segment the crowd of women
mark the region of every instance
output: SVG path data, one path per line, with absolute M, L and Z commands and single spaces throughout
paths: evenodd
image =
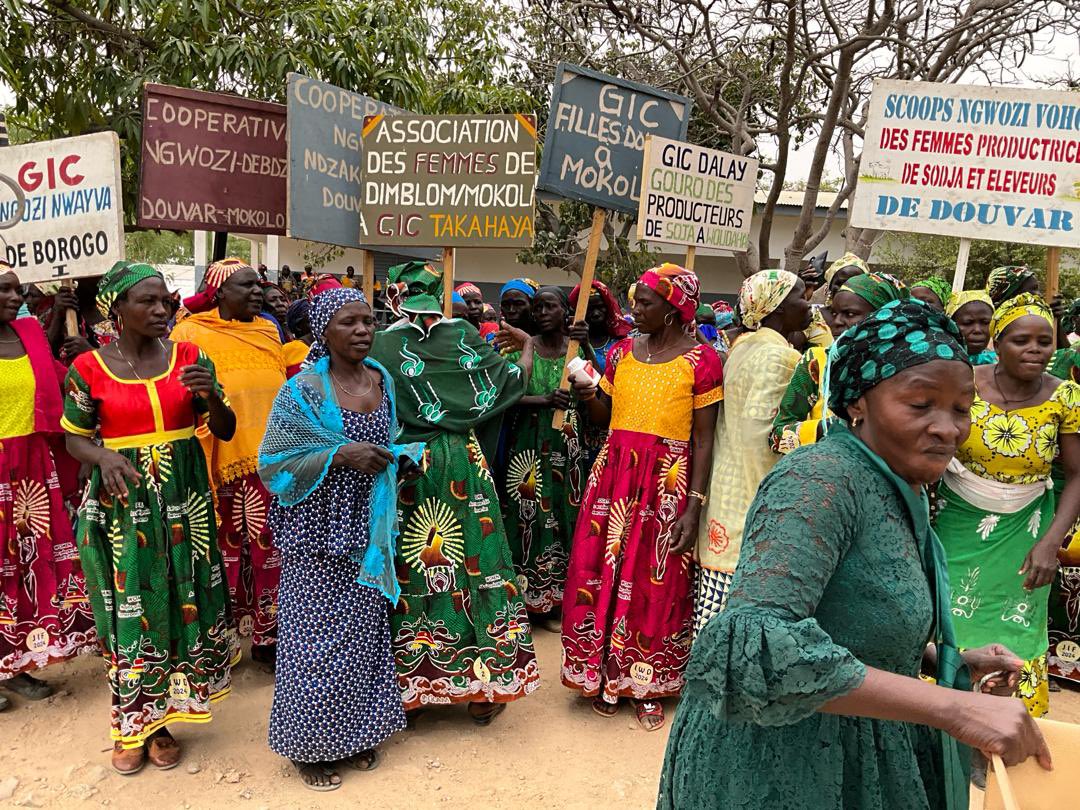
M 561 681 L 609 718 L 628 700 L 644 730 L 665 725 L 664 698 L 682 695 L 661 784 L 662 807 L 961 807 L 968 779 L 967 746 L 1015 760 L 1049 757 L 1030 718 L 1048 711 L 1049 674 L 1074 675 L 1073 660 L 1048 658 L 1048 622 L 1063 639 L 1076 629 L 1050 616 L 1051 586 L 1069 588 L 1067 556 L 1080 506 L 1080 397 L 1070 315 L 1040 299 L 1030 269 L 995 269 L 985 290 L 956 293 L 936 277 L 910 287 L 849 255 L 829 267 L 821 284 L 775 269 L 746 278 L 735 305 L 703 306 L 695 273 L 669 263 L 648 270 L 631 289 L 629 316 L 603 283 L 569 292 L 519 277 L 502 288 L 497 319 L 476 285 L 460 284 L 444 318 L 441 270 L 421 261 L 391 267 L 384 297 L 396 320 L 380 330 L 371 304 L 349 278 L 313 277 L 299 301 L 236 258 L 213 263 L 198 294 L 179 302 L 152 266 L 121 261 L 105 277 L 45 299 L 0 266 L 0 680 L 14 693 L 36 700 L 51 690 L 29 673 L 94 649 L 106 656 L 114 769 L 123 774 L 178 765 L 182 750 L 167 726 L 210 721 L 214 703 L 229 694 L 241 637 L 251 637 L 251 656 L 276 672 L 268 742 L 314 791 L 338 789 L 343 768 L 376 768 L 379 744 L 434 708 L 462 702 L 480 727 L 542 685 L 532 637 L 538 629 L 561 636 Z M 569 346 L 587 364 L 567 380 Z M 73 309 L 80 329 L 70 338 L 59 325 Z M 572 321 L 580 296 L 588 296 L 585 320 Z

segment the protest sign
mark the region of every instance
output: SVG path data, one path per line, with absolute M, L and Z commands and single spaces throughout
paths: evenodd
M 556 72 L 540 171 L 539 188 L 568 198 L 627 213 L 637 213 L 640 190 L 642 159 L 646 134 L 681 140 L 686 137 L 690 108 L 690 99 L 654 88 L 561 62 Z
M 138 224 L 144 227 L 183 230 L 196 229 L 262 234 L 285 235 L 286 218 L 286 106 L 241 97 L 148 83 L 144 86 Z
M 1 234 L 6 244 L 3 254 L 23 282 L 55 281 L 103 274 L 124 257 L 124 239 L 119 144 L 118 135 L 113 131 L 0 148 L 0 174 L 13 179 L 26 198 L 21 220 Z M 0 192 L 0 221 L 8 219 L 17 207 L 17 201 L 4 190 Z
M 1073 93 L 1013 88 L 876 80 L 872 95 L 857 188 L 849 217 L 853 226 L 1065 247 L 1080 246 L 1080 100 Z
M 638 214 L 637 235 L 639 240 L 743 252 L 747 251 L 757 174 L 758 160 L 652 135 L 646 137 Z
M 532 245 L 536 164 L 536 123 L 533 115 L 457 115 L 433 116 L 408 114 L 390 117 L 378 115 L 366 119 L 362 141 L 364 159 L 361 244 L 366 246 L 519 247 Z
M 377 114 L 390 115 L 405 113 L 402 109 L 303 75 L 290 73 L 288 77 L 288 203 L 287 230 L 290 237 L 349 247 L 360 247 L 360 211 L 362 167 L 361 136 L 364 117 Z

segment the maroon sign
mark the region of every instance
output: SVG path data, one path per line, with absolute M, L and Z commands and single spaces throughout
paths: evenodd
M 188 230 L 230 231 L 253 234 L 285 235 L 287 183 L 286 106 L 234 96 L 148 83 L 144 87 L 138 224 L 143 227 Z

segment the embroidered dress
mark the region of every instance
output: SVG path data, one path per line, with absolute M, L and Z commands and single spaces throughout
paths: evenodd
M 217 309 L 187 317 L 173 329 L 173 340 L 194 342 L 214 363 L 222 385 L 229 395 L 237 421 L 236 433 L 229 442 L 220 441 L 205 431 L 199 432 L 211 473 L 219 519 L 218 537 L 232 602 L 233 616 L 241 636 L 251 636 L 253 645 L 268 645 L 276 642 L 277 612 L 281 560 L 267 521 L 271 498 L 258 475 L 258 450 L 274 398 L 286 378 L 286 359 L 275 326 L 261 317 L 249 322 L 221 320 Z
M 803 355 L 797 364 L 782 398 L 774 421 L 771 439 L 773 448 L 776 452 L 786 454 L 801 446 L 816 443 L 822 420 L 832 415 L 822 401 L 821 388 L 828 355 L 827 349 L 813 345 Z
M 563 608 L 563 684 L 613 703 L 621 696 L 643 699 L 677 695 L 682 688 L 684 667 L 689 656 L 692 604 L 690 554 L 669 554 L 671 528 L 685 509 L 690 471 L 690 445 L 693 411 L 717 403 L 723 398 L 721 362 L 713 348 L 701 345 L 666 363 L 646 364 L 634 358 L 632 337 L 614 346 L 600 388 L 612 398 L 610 435 L 590 474 L 574 537 Z
M 1018 692 L 1034 716 L 1044 715 L 1048 707 L 1046 655 L 1049 643 L 1047 632 L 1049 585 L 1031 592 L 1023 588 L 1024 576 L 1017 573 L 1032 546 L 1041 538 L 1053 519 L 1056 502 L 1050 483 L 1051 465 L 1058 451 L 1058 434 L 1080 432 L 1080 385 L 1063 381 L 1046 402 L 1035 406 L 1007 411 L 976 396 L 971 412 L 971 434 L 957 452 L 957 460 L 978 479 L 999 484 L 989 500 L 977 502 L 975 495 L 959 492 L 964 478 L 947 475 L 938 492 L 941 505 L 934 523 L 947 553 L 952 594 L 952 614 L 960 646 L 972 648 L 995 642 L 1003 644 L 1026 661 Z M 1014 507 L 1006 507 L 1007 500 L 1017 487 L 1022 488 Z
M 504 525 L 527 609 L 532 613 L 547 613 L 561 605 L 571 544 L 587 472 L 585 454 L 581 439 L 581 419 L 576 408 L 568 410 L 562 430 L 552 428 L 553 408 L 520 407 L 511 411 L 505 423 L 510 444 L 506 470 Z M 545 395 L 559 388 L 565 357 L 549 359 L 536 355 L 526 395 Z M 514 354 L 507 359 L 515 363 L 520 355 Z
M 69 460 L 63 447 L 59 421 L 61 401 L 60 385 L 44 333 L 35 319 L 20 319 L 11 324 L 28 353 L 16 359 L 0 359 L 0 573 L 0 681 L 93 651 L 98 647 L 93 620 L 57 464 Z M 51 406 L 45 414 L 39 404 L 45 398 Z
M 209 411 L 204 399 L 192 395 L 179 380 L 183 367 L 197 363 L 215 374 L 212 362 L 191 343 L 173 343 L 167 371 L 146 380 L 125 380 L 114 376 L 96 350 L 77 357 L 67 375 L 63 427 L 72 434 L 101 439 L 105 446 L 124 455 L 143 476 L 138 484 L 128 484 L 127 498 L 112 498 L 102 485 L 100 468 L 93 469 L 79 515 L 76 537 L 98 633 L 106 658 L 112 701 L 112 738 L 127 748 L 141 747 L 150 734 L 171 722 L 210 722 L 212 703 L 229 693 L 235 640 L 229 629 L 229 610 L 205 458 L 195 432 Z
M 523 595 L 517 582 L 492 475 L 473 428 L 502 413 L 519 400 L 525 388 L 520 369 L 501 358 L 470 324 L 462 320 L 419 315 L 416 323 L 405 319 L 376 334 L 370 357 L 387 369 L 393 380 L 402 442 L 426 441 L 421 478 L 401 485 L 399 496 L 400 537 L 396 559 L 401 598 L 391 618 L 395 660 L 406 711 L 426 705 L 475 701 L 508 702 L 529 694 L 539 686 L 539 676 Z

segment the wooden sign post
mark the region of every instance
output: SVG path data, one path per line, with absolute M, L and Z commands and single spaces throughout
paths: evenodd
M 696 254 L 696 246 L 691 245 L 686 247 L 686 254 L 684 264 L 684 268 L 693 272 L 695 266 Z
M 362 285 L 363 292 L 365 297 L 368 301 L 370 306 L 374 309 L 375 258 L 373 253 L 368 250 L 362 250 L 362 270 L 363 274 Z
M 964 288 L 971 243 L 971 239 L 963 237 L 960 240 L 956 265 L 953 282 L 953 293 L 961 292 Z
M 1050 247 L 1047 249 L 1046 266 L 1046 301 L 1049 302 L 1059 294 L 1059 281 L 1060 247 Z
M 443 282 L 444 316 L 448 318 L 452 316 L 452 299 L 454 284 L 454 270 L 455 248 L 446 246 L 443 250 Z

